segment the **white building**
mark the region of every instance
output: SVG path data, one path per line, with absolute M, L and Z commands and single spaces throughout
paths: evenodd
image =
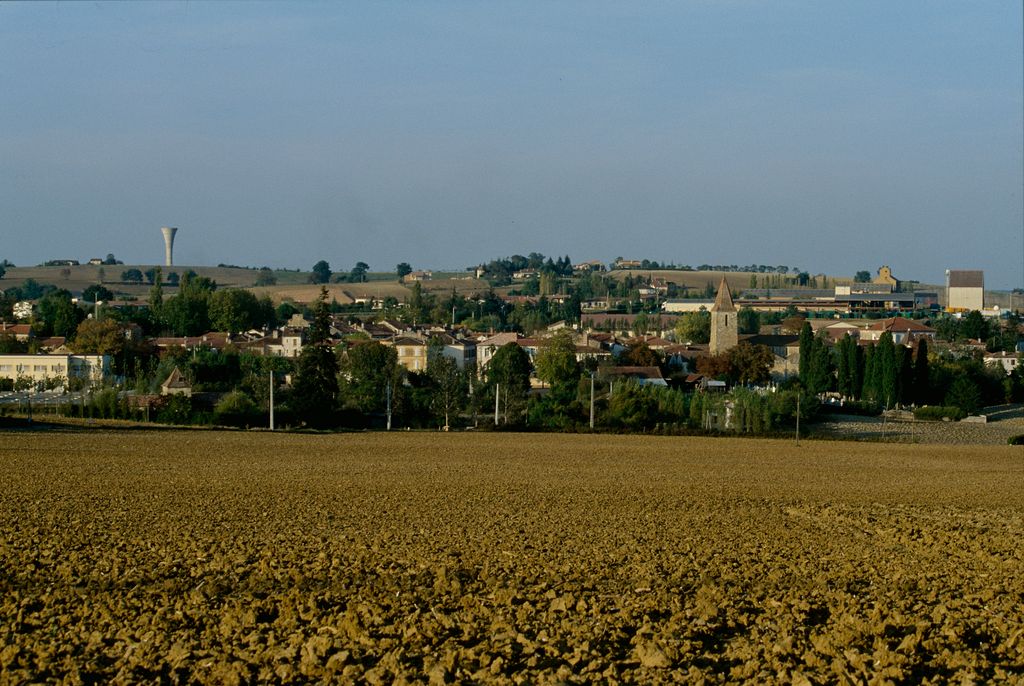
M 983 359 L 985 365 L 998 365 L 1008 374 L 1013 373 L 1020 364 L 1021 360 L 1017 353 L 1001 352 L 986 354 Z
M 16 382 L 23 379 L 38 383 L 56 379 L 68 380 L 73 379 L 80 379 L 94 383 L 100 382 L 110 374 L 111 359 L 109 355 L 80 355 L 24 354 L 22 355 L 0 355 L 0 378 L 10 379 Z
M 975 310 L 980 311 L 984 310 L 984 283 L 983 270 L 946 270 L 947 282 L 947 310 L 951 312 L 959 312 Z
M 479 370 L 483 370 L 497 351 L 504 345 L 508 343 L 517 343 L 520 338 L 519 334 L 514 332 L 505 332 L 496 334 L 477 343 L 476 350 L 476 362 Z
M 698 299 L 668 299 L 662 303 L 662 311 L 669 313 L 679 313 L 698 312 L 702 310 L 709 311 L 714 304 L 714 300 Z
M 19 301 L 13 305 L 13 314 L 16 319 L 22 320 L 31 318 L 34 310 L 33 302 L 29 301 Z

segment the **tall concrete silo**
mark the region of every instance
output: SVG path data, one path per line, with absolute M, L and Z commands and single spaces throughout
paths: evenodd
M 165 244 L 165 265 L 169 267 L 173 265 L 173 246 L 175 235 L 178 229 L 175 227 L 162 227 L 161 230 Z

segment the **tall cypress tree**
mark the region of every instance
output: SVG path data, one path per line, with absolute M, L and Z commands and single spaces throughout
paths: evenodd
M 927 404 L 930 396 L 929 380 L 928 346 L 926 338 L 922 337 L 918 342 L 913 373 L 914 401 L 920 405 Z
M 880 338 L 877 349 L 879 358 L 877 366 L 879 371 L 878 399 L 888 408 L 898 401 L 898 390 L 897 386 L 898 372 L 895 347 L 891 333 L 886 331 Z
M 812 344 L 812 357 L 810 366 L 808 370 L 809 380 L 808 389 L 815 394 L 827 392 L 832 387 L 833 371 L 831 357 L 831 352 L 822 335 L 814 338 Z
M 877 344 L 870 347 L 865 350 L 865 363 L 864 368 L 862 397 L 867 400 L 874 402 L 878 400 L 878 377 L 876 372 L 878 355 Z
M 852 397 L 852 376 L 850 368 L 850 362 L 847 350 L 852 340 L 848 334 L 838 341 L 835 346 L 835 355 L 837 371 L 837 390 L 842 397 Z
M 914 373 L 912 359 L 912 353 L 910 349 L 903 345 L 897 346 L 898 374 L 898 402 L 902 405 L 913 402 L 913 385 Z
M 848 350 L 849 362 L 851 373 L 851 393 L 854 398 L 859 400 L 863 397 L 863 393 L 865 370 L 865 356 L 863 348 L 859 344 L 859 342 L 851 338 L 851 344 Z
M 798 370 L 800 383 L 806 388 L 809 387 L 810 379 L 809 373 L 812 363 L 814 338 L 809 322 L 804 321 L 799 334 L 799 366 Z

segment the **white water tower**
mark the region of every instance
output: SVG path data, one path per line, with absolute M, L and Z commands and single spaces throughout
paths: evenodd
M 169 267 L 173 265 L 173 246 L 175 235 L 178 229 L 175 227 L 162 227 L 161 230 L 165 244 L 165 265 Z

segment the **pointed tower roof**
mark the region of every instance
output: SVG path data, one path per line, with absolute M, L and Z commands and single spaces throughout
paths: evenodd
M 191 388 L 191 386 L 180 371 L 176 365 L 167 379 L 162 385 L 166 389 L 184 389 Z
M 718 290 L 715 302 L 711 309 L 711 312 L 735 312 L 737 311 L 733 301 L 731 293 L 726 278 L 723 276 Z

